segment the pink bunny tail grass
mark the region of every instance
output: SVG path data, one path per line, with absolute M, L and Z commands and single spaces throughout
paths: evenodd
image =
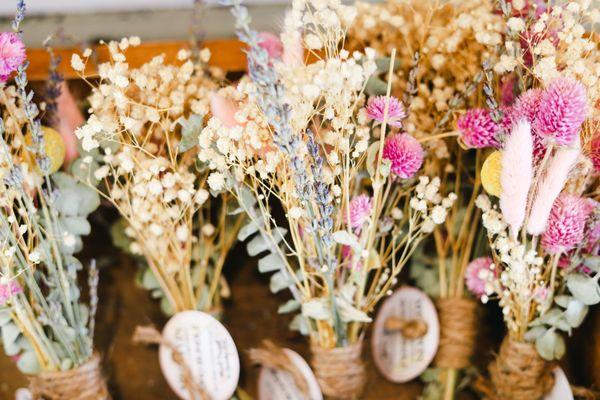
M 560 147 L 549 161 L 546 172 L 538 186 L 528 220 L 527 228 L 527 232 L 532 235 L 541 235 L 546 229 L 548 220 L 553 204 L 565 185 L 572 167 L 576 164 L 578 158 L 581 152 L 579 140 L 576 140 L 575 145 L 571 147 Z
M 56 128 L 60 133 L 65 145 L 65 162 L 69 163 L 78 157 L 78 140 L 75 134 L 75 130 L 84 124 L 85 120 L 67 84 L 62 81 L 60 90 L 60 94 L 57 99 L 57 115 L 58 119 Z
M 211 113 L 223 123 L 226 127 L 231 128 L 239 124 L 237 122 L 235 119 L 235 115 L 239 109 L 232 101 L 217 93 L 210 93 L 210 105 Z
M 283 45 L 281 41 L 278 36 L 272 33 L 268 32 L 261 32 L 258 34 L 259 44 L 260 47 L 267 51 L 269 58 L 273 60 L 277 60 L 281 58 L 284 51 Z
M 513 235 L 516 235 L 522 226 L 525 218 L 526 212 L 528 195 L 533 177 L 533 140 L 530 124 L 525 120 L 521 120 L 514 126 L 513 130 L 506 140 L 505 146 L 502 155 L 502 168 L 500 181 L 501 181 L 502 192 L 500 196 L 500 206 L 504 219 L 510 227 Z

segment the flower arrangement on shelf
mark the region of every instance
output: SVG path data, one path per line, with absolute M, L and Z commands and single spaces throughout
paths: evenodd
M 74 255 L 82 248 L 81 236 L 89 234 L 91 229 L 86 217 L 99 205 L 98 195 L 66 173 L 59 171 L 65 158 L 65 146 L 59 133 L 52 129 L 41 125 L 38 105 L 32 101 L 34 93 L 28 90 L 27 69 L 28 65 L 19 27 L 25 15 L 25 3 L 19 0 L 12 32 L 0 32 L 0 210 L 0 327 L 4 352 L 14 359 L 19 370 L 30 377 L 30 386 L 33 396 L 55 396 L 71 398 L 85 394 L 84 398 L 105 399 L 109 398 L 105 381 L 100 370 L 100 356 L 93 351 L 94 322 L 97 303 L 98 271 L 92 261 L 88 269 L 89 303 L 85 304 L 81 298 L 82 288 L 78 281 L 84 266 Z M 14 85 L 5 82 L 16 72 Z
M 218 92 L 219 106 L 201 133 L 199 159 L 213 171 L 207 180 L 212 191 L 232 193 L 251 222 L 240 230 L 240 240 L 249 239 L 248 251 L 251 256 L 267 253 L 259 262 L 259 271 L 272 273 L 270 287 L 274 293 L 288 288 L 294 297 L 279 308 L 280 313 L 298 312 L 291 325 L 310 337 L 312 362 L 324 394 L 346 398 L 356 397 L 364 387 L 365 373 L 361 358 L 362 340 L 372 312 L 380 300 L 390 293 L 407 261 L 422 240 L 443 222 L 454 196 L 443 198 L 439 193 L 439 180 L 417 175 L 426 154 L 417 139 L 401 130 L 407 112 L 401 102 L 390 95 L 366 98 L 363 88 L 376 69 L 375 55 L 372 49 L 351 53 L 339 47 L 356 15 L 356 9 L 338 2 L 318 3 L 295 1 L 285 20 L 279 52 L 272 51 L 276 46 L 266 46 L 264 37 L 251 29 L 247 9 L 238 1 L 227 2 L 235 17 L 238 36 L 248 47 L 249 74 L 234 87 L 225 88 Z M 280 208 L 285 216 L 285 226 L 279 226 L 275 218 Z M 305 65 L 305 48 L 317 60 Z
M 404 92 L 410 97 L 410 112 L 404 123 L 406 130 L 420 141 L 429 153 L 423 168 L 425 173 L 439 177 L 439 187 L 456 194 L 456 200 L 448 212 L 445 223 L 437 226 L 432 235 L 416 252 L 411 263 L 411 276 L 419 286 L 435 299 L 440 321 L 440 344 L 433 368 L 426 370 L 421 379 L 427 383 L 421 396 L 425 399 L 453 398 L 457 387 L 466 387 L 472 377 L 471 358 L 474 352 L 477 328 L 477 303 L 466 289 L 464 277 L 471 260 L 482 253 L 485 242 L 479 221 L 480 211 L 474 206 L 477 195 L 481 189 L 480 171 L 484 153 L 467 142 L 454 125 L 454 115 L 459 109 L 476 106 L 486 99 L 473 95 L 486 76 L 484 64 L 495 55 L 495 47 L 501 43 L 505 24 L 492 1 L 455 1 L 443 2 L 431 0 L 418 2 L 385 2 L 377 4 L 357 3 L 358 17 L 349 32 L 349 48 L 355 50 L 367 45 L 388 56 L 393 48 L 399 48 L 398 62 L 394 74 L 398 77 L 391 91 L 398 95 Z M 380 68 L 380 74 L 370 79 L 366 90 L 380 94 L 386 87 L 384 70 Z
M 113 235 L 128 252 L 138 257 L 146 267 L 141 274 L 139 282 L 161 300 L 162 309 L 167 315 L 186 310 L 200 310 L 215 314 L 220 311 L 222 296 L 229 294 L 222 272 L 227 254 L 234 243 L 245 216 L 233 212 L 236 208 L 232 197 L 226 193 L 211 200 L 207 185 L 208 172 L 197 165 L 197 137 L 209 111 L 210 93 L 215 88 L 222 72 L 206 67 L 210 54 L 207 49 L 200 52 L 198 61 L 192 60 L 190 50 L 181 50 L 178 55 L 179 64 L 166 64 L 162 55 L 156 56 L 137 69 L 128 68 L 125 55 L 127 48 L 139 45 L 139 38 L 134 37 L 106 44 L 112 60 L 99 66 L 99 82 L 93 85 L 90 97 L 90 115 L 85 124 L 76 131 L 86 154 L 74 166 L 80 179 L 95 188 L 100 183 L 99 193 L 117 209 L 123 220 L 113 228 Z M 74 53 L 71 63 L 85 81 L 85 67 L 92 53 L 86 50 L 82 57 Z
M 476 200 L 489 241 L 492 258 L 481 260 L 468 269 L 468 284 L 479 293 L 483 302 L 498 298 L 508 330 L 497 358 L 490 366 L 490 381 L 478 385 L 487 398 L 542 398 L 552 387 L 554 380 L 548 363 L 564 356 L 566 346 L 560 332 L 570 333 L 582 323 L 590 305 L 600 302 L 598 279 L 598 171 L 594 167 L 593 144 L 597 137 L 599 60 L 593 35 L 587 35 L 582 24 L 593 21 L 597 14 L 584 4 L 574 3 L 555 5 L 501 2 L 500 7 L 508 26 L 494 64 L 487 72 L 483 92 L 487 107 L 470 109 L 459 117 L 457 124 L 463 142 L 473 147 L 494 149 L 482 165 L 480 174 L 486 194 Z

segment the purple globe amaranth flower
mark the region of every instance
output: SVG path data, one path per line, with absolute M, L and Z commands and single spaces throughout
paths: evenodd
M 457 120 L 457 127 L 460 132 L 460 136 L 462 140 L 468 147 L 475 148 L 498 147 L 499 145 L 496 135 L 502 129 L 492 118 L 489 110 L 481 108 L 474 108 L 469 110 Z
M 16 280 L 10 280 L 0 284 L 0 305 L 4 305 L 12 296 L 22 292 L 22 288 Z
M 355 197 L 350 201 L 349 208 L 349 224 L 352 229 L 357 230 L 361 229 L 364 223 L 368 221 L 372 210 L 372 203 L 373 201 L 371 197 L 363 194 Z
M 423 164 L 424 156 L 424 152 L 422 147 L 418 140 L 406 133 L 392 135 L 386 139 L 383 150 L 383 158 L 391 161 L 391 173 L 396 177 L 407 179 L 413 177 Z
M 582 124 L 586 118 L 588 108 L 585 88 L 581 83 L 573 79 L 561 77 L 554 80 L 541 95 L 539 100 L 538 111 L 532 125 L 533 129 L 542 137 L 559 145 L 569 145 L 573 143 L 578 135 Z
M 0 82 L 5 82 L 10 76 L 26 59 L 25 45 L 17 33 L 9 32 L 0 32 Z
M 558 254 L 566 252 L 574 248 L 584 240 L 584 235 L 587 219 L 594 210 L 594 204 L 589 199 L 563 193 L 555 201 L 551 211 L 546 230 L 542 235 L 541 243 L 545 251 L 550 254 Z
M 394 127 L 402 127 L 402 120 L 407 116 L 405 108 L 401 101 L 394 97 L 389 97 L 389 103 L 387 119 L 387 124 Z M 370 98 L 367 104 L 366 111 L 368 117 L 381 123 L 384 121 L 386 101 L 387 97 L 385 96 L 377 96 Z
M 475 259 L 468 264 L 465 270 L 465 282 L 467 287 L 473 294 L 479 298 L 486 294 L 486 290 L 485 289 L 487 281 L 487 276 L 492 273 L 490 267 L 493 261 L 490 257 L 481 257 L 476 259 Z

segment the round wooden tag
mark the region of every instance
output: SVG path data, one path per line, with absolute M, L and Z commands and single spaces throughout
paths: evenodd
M 372 352 L 376 367 L 388 380 L 398 383 L 408 382 L 421 374 L 429 365 L 435 356 L 439 344 L 440 328 L 436 309 L 433 303 L 427 295 L 419 289 L 411 287 L 402 287 L 389 297 L 383 304 L 376 318 L 373 330 L 372 345 Z M 404 322 L 414 325 L 419 325 L 425 332 L 417 337 L 412 337 L 407 330 L 399 328 Z M 395 328 L 390 328 L 390 321 L 394 322 Z
M 572 392 L 571 387 L 565 373 L 561 368 L 557 366 L 553 370 L 555 381 L 554 387 L 551 392 L 544 397 L 544 400 L 575 400 Z
M 258 396 L 259 400 L 324 400 L 318 383 L 308 363 L 297 353 L 290 349 L 285 348 L 284 350 L 294 365 L 303 375 L 308 386 L 308 397 L 304 395 L 296 385 L 291 374 L 285 371 L 262 367 L 259 375 L 258 386 Z
M 168 321 L 162 332 L 163 338 L 169 341 L 181 352 L 195 379 L 212 400 L 228 400 L 234 393 L 238 384 L 240 369 L 240 361 L 234 341 L 224 326 L 217 320 L 208 314 L 198 311 L 185 311 L 176 314 Z M 172 358 L 172 353 L 168 346 L 161 345 L 159 351 L 159 359 L 162 372 L 173 391 L 182 399 L 191 400 L 190 395 L 183 382 L 181 368 Z

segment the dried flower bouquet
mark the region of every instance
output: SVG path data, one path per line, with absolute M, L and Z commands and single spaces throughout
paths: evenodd
M 406 114 L 401 101 L 390 96 L 372 97 L 366 105 L 365 84 L 376 69 L 373 50 L 351 53 L 341 48 L 347 27 L 355 19 L 356 9 L 337 2 L 314 2 L 294 1 L 285 23 L 279 46 L 277 37 L 257 33 L 250 28 L 247 10 L 237 0 L 231 3 L 239 38 L 248 45 L 249 75 L 236 85 L 219 91 L 219 107 L 213 107 L 213 116 L 201 134 L 199 158 L 213 170 L 207 181 L 213 191 L 227 191 L 233 194 L 252 222 L 240 231 L 241 240 L 254 236 L 247 245 L 250 256 L 268 252 L 259 262 L 259 271 L 276 273 L 271 277 L 271 290 L 275 292 L 289 288 L 294 298 L 279 308 L 282 313 L 300 311 L 291 324 L 310 337 L 314 367 L 325 395 L 349 398 L 358 396 L 364 384 L 364 367 L 360 359 L 363 334 L 374 308 L 396 283 L 398 275 L 418 245 L 438 224 L 443 223 L 454 197 L 443 198 L 438 194 L 439 180 L 425 177 L 414 179 L 423 162 L 424 152 L 418 141 L 400 130 Z M 275 205 L 282 208 L 286 218 L 285 227 L 277 225 Z M 316 57 L 316 63 L 305 64 L 304 49 Z
M 431 156 L 425 160 L 424 170 L 427 174 L 439 176 L 442 190 L 456 192 L 457 198 L 444 223 L 437 226 L 430 240 L 426 241 L 413 258 L 411 275 L 426 292 L 435 297 L 441 324 L 441 339 L 434 366 L 423 374 L 422 378 L 427 384 L 421 397 L 426 399 L 453 398 L 456 385 L 464 387 L 470 375 L 464 373 L 470 367 L 475 344 L 477 321 L 476 302 L 466 290 L 464 277 L 472 268 L 471 260 L 482 252 L 481 224 L 477 224 L 481 212 L 475 207 L 475 200 L 481 188 L 480 171 L 484 151 L 469 149 L 467 144 L 455 140 L 459 133 L 454 124 L 454 114 L 458 109 L 479 105 L 485 98 L 473 95 L 485 76 L 483 68 L 495 54 L 495 46 L 501 43 L 505 24 L 492 1 L 429 1 L 387 2 L 377 4 L 357 3 L 358 17 L 349 34 L 350 49 L 359 48 L 368 45 L 388 56 L 393 48 L 399 48 L 398 61 L 394 73 L 397 77 L 392 92 L 398 94 L 406 92 L 405 98 L 410 111 L 405 123 L 406 130 L 420 140 Z M 374 94 L 382 93 L 386 86 L 384 74 L 380 74 L 369 80 L 366 90 Z M 467 287 L 476 291 L 467 279 Z
M 210 54 L 207 49 L 200 52 L 196 60 L 188 50 L 181 50 L 177 56 L 180 64 L 166 64 L 161 54 L 137 69 L 129 68 L 124 54 L 128 47 L 139 45 L 139 38 L 133 37 L 106 44 L 112 60 L 99 66 L 99 83 L 91 84 L 90 115 L 84 126 L 76 130 L 86 156 L 74 167 L 81 179 L 93 187 L 101 183 L 99 191 L 118 211 L 125 222 L 115 228 L 123 246 L 131 253 L 140 257 L 148 267 L 141 275 L 141 283 L 161 299 L 162 309 L 168 314 L 186 310 L 200 310 L 212 313 L 220 312 L 222 295 L 228 295 L 227 286 L 221 274 L 227 253 L 233 245 L 244 218 L 243 214 L 231 215 L 235 208 L 230 195 L 224 194 L 211 201 L 207 187 L 207 171 L 196 168 L 197 137 L 209 109 L 210 92 L 215 88 L 220 72 L 207 67 Z M 82 57 L 74 53 L 71 63 L 85 81 L 85 67 L 92 52 L 86 50 Z
M 547 362 L 562 357 L 567 348 L 559 331 L 569 333 L 583 322 L 589 306 L 600 302 L 598 279 L 598 170 L 594 163 L 593 143 L 597 140 L 599 57 L 594 37 L 586 33 L 583 24 L 597 22 L 598 14 L 585 3 L 531 4 L 527 2 L 500 3 L 500 7 L 506 21 L 507 30 L 493 70 L 498 77 L 494 80 L 490 69 L 483 90 L 487 107 L 469 110 L 457 120 L 462 141 L 478 148 L 497 148 L 485 160 L 481 172 L 483 187 L 498 203 L 484 194 L 477 199 L 494 260 L 475 266 L 471 282 L 481 289 L 484 303 L 491 297 L 499 299 L 508 331 L 497 359 L 490 367 L 491 383 L 481 386 L 487 398 L 539 399 L 549 392 L 554 380 Z
M 64 398 L 108 399 L 109 395 L 100 370 L 100 358 L 94 351 L 93 341 L 95 312 L 98 301 L 97 293 L 98 273 L 92 261 L 88 270 L 89 306 L 83 303 L 78 278 L 83 267 L 75 255 L 82 247 L 81 236 L 90 233 L 90 226 L 86 218 L 99 204 L 98 196 L 71 176 L 59 170 L 65 158 L 65 145 L 59 133 L 41 125 L 39 107 L 32 101 L 33 91 L 27 91 L 27 59 L 19 28 L 25 14 L 25 3 L 19 0 L 12 32 L 0 32 L 0 40 L 3 50 L 0 56 L 0 204 L 0 327 L 5 353 L 14 358 L 20 371 L 30 376 L 30 388 L 34 397 L 48 396 Z M 16 71 L 14 86 L 5 82 Z

